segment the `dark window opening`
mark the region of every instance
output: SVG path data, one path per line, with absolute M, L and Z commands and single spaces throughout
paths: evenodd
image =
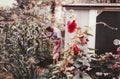
M 99 15 L 97 17 L 97 22 L 103 22 L 107 24 L 113 28 L 118 28 L 118 30 L 112 29 L 107 27 L 102 24 L 97 24 L 96 27 L 96 40 L 95 45 L 96 51 L 94 51 L 98 54 L 102 54 L 106 52 L 111 52 L 116 53 L 116 50 L 118 46 L 115 46 L 113 43 L 114 39 L 120 39 L 120 12 L 109 11 L 105 11 L 103 12 Z

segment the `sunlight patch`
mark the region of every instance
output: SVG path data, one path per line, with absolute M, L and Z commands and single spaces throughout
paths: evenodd
M 17 3 L 16 2 L 15 0 L 0 0 L 0 7 L 5 7 L 3 8 L 9 7 L 13 7 L 13 3 Z

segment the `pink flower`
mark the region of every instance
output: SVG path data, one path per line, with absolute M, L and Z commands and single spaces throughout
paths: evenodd
M 118 47 L 116 51 L 116 52 L 120 53 L 120 47 Z
M 109 52 L 109 56 L 113 56 L 112 52 Z

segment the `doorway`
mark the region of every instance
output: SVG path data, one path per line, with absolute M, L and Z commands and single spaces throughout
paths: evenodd
M 120 39 L 120 12 L 116 11 L 104 11 L 99 15 L 97 17 L 97 21 L 95 21 L 99 24 L 96 24 L 96 37 L 95 41 L 96 39 L 95 43 L 95 47 L 96 51 L 94 51 L 98 54 L 102 54 L 106 52 L 113 52 L 115 55 L 116 51 L 117 45 L 116 47 L 113 43 L 114 39 Z M 105 23 L 108 25 L 103 24 Z M 117 29 L 117 30 L 115 29 L 116 27 Z

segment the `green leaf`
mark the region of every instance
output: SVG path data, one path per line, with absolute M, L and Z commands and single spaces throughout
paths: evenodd
M 85 34 L 89 36 L 94 36 L 92 34 L 87 32 L 86 30 L 84 33 Z
M 91 48 L 87 48 L 90 50 L 96 50 L 98 49 Z

